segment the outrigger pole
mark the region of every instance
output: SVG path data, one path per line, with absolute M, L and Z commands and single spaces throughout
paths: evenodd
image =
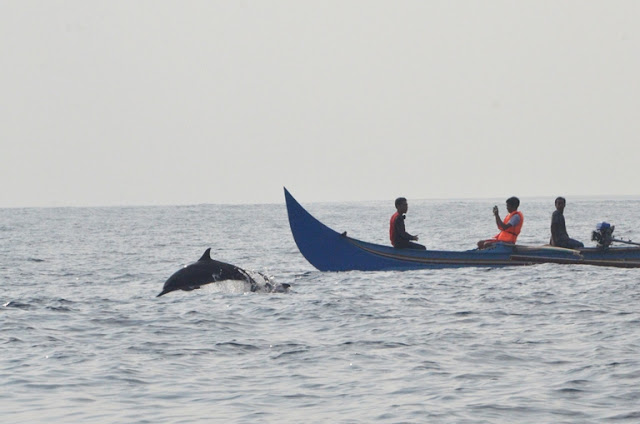
M 612 237 L 611 241 L 614 242 L 622 243 L 631 245 L 640 246 L 640 243 L 634 242 L 630 240 L 625 240 L 613 238 Z

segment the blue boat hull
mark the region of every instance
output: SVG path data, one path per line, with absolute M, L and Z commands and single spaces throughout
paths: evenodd
M 349 271 L 353 270 L 372 271 L 474 267 L 490 267 L 519 266 L 543 263 L 572 264 L 624 267 L 640 267 L 640 247 L 611 247 L 607 249 L 589 248 L 575 250 L 546 246 L 524 246 L 502 243 L 497 243 L 490 249 L 461 251 L 447 251 L 400 249 L 361 241 L 336 232 L 319 221 L 306 211 L 285 188 L 285 196 L 290 226 L 295 241 L 302 255 L 316 268 L 321 271 Z

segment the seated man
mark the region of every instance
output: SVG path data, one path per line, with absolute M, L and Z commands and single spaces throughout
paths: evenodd
M 556 210 L 552 213 L 551 228 L 551 235 L 550 244 L 553 246 L 562 247 L 572 249 L 576 249 L 584 247 L 584 243 L 570 238 L 568 235 L 565 224 L 565 220 L 563 214 L 564 209 L 567 201 L 562 197 L 558 197 L 555 201 Z
M 483 249 L 499 241 L 509 243 L 515 243 L 523 225 L 524 218 L 522 213 L 517 210 L 519 206 L 519 199 L 516 197 L 510 197 L 506 202 L 507 211 L 509 212 L 504 221 L 501 220 L 499 214 L 498 207 L 494 206 L 493 211 L 498 229 L 500 230 L 500 233 L 488 240 L 482 240 L 477 243 L 479 249 Z
M 395 200 L 396 213 L 390 218 L 390 240 L 392 245 L 396 248 L 426 249 L 426 247 L 420 244 L 411 242 L 411 240 L 417 241 L 419 237 L 408 234 L 406 231 L 404 222 L 408 207 L 407 199 L 403 197 L 400 197 Z

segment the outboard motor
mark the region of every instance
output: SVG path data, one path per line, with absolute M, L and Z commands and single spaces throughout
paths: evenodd
M 597 242 L 598 247 L 604 248 L 608 248 L 614 240 L 612 235 L 615 227 L 606 222 L 601 222 L 596 225 L 596 231 L 593 230 L 591 240 Z

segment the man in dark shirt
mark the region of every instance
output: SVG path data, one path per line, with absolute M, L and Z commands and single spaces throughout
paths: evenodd
M 566 228 L 563 212 L 567 201 L 562 197 L 558 197 L 555 201 L 556 211 L 553 212 L 551 222 L 551 235 L 550 244 L 553 246 L 575 249 L 584 247 L 583 243 L 569 237 Z
M 410 234 L 406 232 L 404 222 L 408 207 L 407 199 L 403 197 L 395 199 L 395 204 L 397 211 L 390 219 L 390 239 L 393 246 L 397 248 L 426 249 L 426 247 L 420 244 L 411 242 L 418 240 L 418 237 Z

